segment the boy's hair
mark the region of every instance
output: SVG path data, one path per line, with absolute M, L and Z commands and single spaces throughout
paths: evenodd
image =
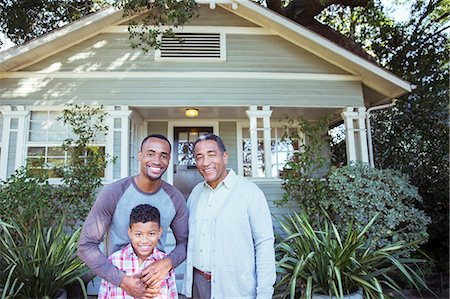
M 140 222 L 144 223 L 149 222 L 156 222 L 160 227 L 160 214 L 159 210 L 155 207 L 148 204 L 141 204 L 132 209 L 132 210 L 130 214 L 130 219 L 129 224 L 130 228 L 132 224 Z
M 202 135 L 197 138 L 194 143 L 194 149 L 196 145 L 196 144 L 202 141 L 209 140 L 215 141 L 217 144 L 222 154 L 227 151 L 223 141 L 220 137 L 214 134 L 210 133 L 207 134 L 203 135 Z
M 165 141 L 169 144 L 170 150 L 171 152 L 172 148 L 170 141 L 163 135 L 159 134 L 151 134 L 144 138 L 141 144 L 140 150 L 142 151 L 143 146 L 148 139 L 151 138 L 157 138 Z

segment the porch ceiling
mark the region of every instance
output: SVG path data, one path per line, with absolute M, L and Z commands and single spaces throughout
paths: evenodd
M 184 112 L 188 108 L 195 108 L 199 110 L 199 116 L 194 119 L 209 119 L 238 120 L 240 119 L 247 120 L 246 110 L 250 107 L 156 107 L 130 107 L 130 109 L 139 114 L 143 120 L 149 120 L 153 119 L 162 120 L 185 120 L 192 119 L 185 116 Z M 337 114 L 342 111 L 342 108 L 309 108 L 287 107 L 270 107 L 273 112 L 271 118 L 275 119 L 296 118 L 300 116 L 303 116 L 309 119 L 313 119 L 325 114 Z

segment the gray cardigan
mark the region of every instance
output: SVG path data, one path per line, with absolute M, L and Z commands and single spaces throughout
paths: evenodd
M 217 215 L 212 215 L 213 220 L 212 257 L 212 298 L 272 298 L 273 292 L 273 285 L 276 279 L 274 245 L 274 238 L 272 220 L 265 196 L 258 186 L 242 177 L 237 176 L 234 186 Z M 193 241 L 195 236 L 190 228 L 189 232 L 185 279 L 182 293 L 188 297 L 192 297 L 193 261 Z M 205 186 L 204 183 L 199 183 L 192 191 L 188 200 L 188 209 L 190 213 L 189 228 L 197 221 L 193 212 L 196 208 L 199 196 Z

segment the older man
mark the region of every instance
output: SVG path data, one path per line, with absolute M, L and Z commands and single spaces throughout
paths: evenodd
M 183 292 L 188 297 L 204 299 L 215 298 L 272 298 L 276 276 L 275 269 L 274 238 L 271 215 L 264 195 L 258 186 L 242 177 L 237 176 L 233 170 L 227 170 L 228 155 L 223 142 L 220 137 L 213 134 L 208 134 L 197 139 L 194 145 L 194 150 L 197 168 L 205 180 L 194 188 L 188 200 L 189 217 L 189 235 L 188 242 L 187 263 Z

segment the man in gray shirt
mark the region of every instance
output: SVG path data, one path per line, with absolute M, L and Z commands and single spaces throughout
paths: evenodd
M 166 137 L 155 133 L 143 139 L 138 157 L 140 164 L 140 172 L 137 176 L 125 178 L 104 187 L 95 202 L 83 226 L 78 246 L 78 255 L 95 274 L 120 287 L 129 295 L 133 297 L 154 297 L 158 295 L 160 283 L 170 270 L 175 268 L 185 260 L 186 255 L 188 228 L 188 214 L 184 197 L 176 188 L 160 179 L 167 169 L 170 161 L 171 146 Z M 161 225 L 163 232 L 157 248 L 163 251 L 168 227 L 172 228 L 176 241 L 176 247 L 165 259 L 153 263 L 138 275 L 128 275 L 114 267 L 108 259 L 109 255 L 125 246 L 130 242 L 127 234 L 130 211 L 139 204 L 149 204 L 159 209 L 161 216 Z

